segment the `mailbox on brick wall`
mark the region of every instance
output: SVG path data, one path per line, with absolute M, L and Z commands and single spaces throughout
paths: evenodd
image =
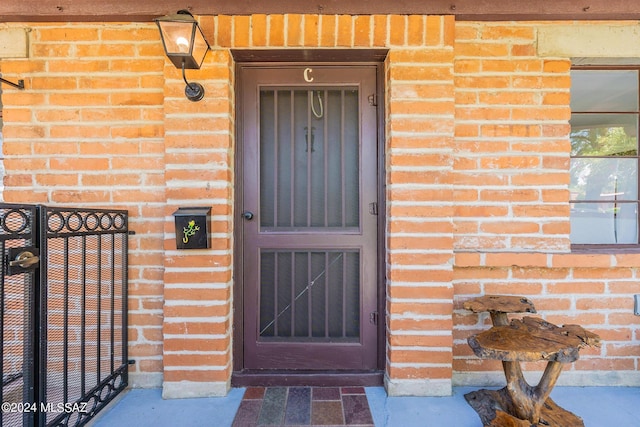
M 205 249 L 210 247 L 208 235 L 209 233 L 208 220 L 211 209 L 210 207 L 181 207 L 173 213 L 175 219 L 176 235 L 176 245 L 177 249 Z

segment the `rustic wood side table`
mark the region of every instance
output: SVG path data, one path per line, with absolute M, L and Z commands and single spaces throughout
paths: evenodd
M 489 310 L 495 325 L 488 330 L 468 338 L 468 343 L 478 358 L 502 360 L 507 386 L 499 390 L 478 390 L 465 395 L 466 400 L 478 413 L 485 426 L 515 426 L 519 427 L 542 426 L 571 427 L 584 426 L 581 418 L 555 404 L 549 396 L 562 370 L 564 364 L 573 362 L 578 359 L 580 348 L 587 346 L 599 346 L 599 337 L 577 325 L 557 326 L 538 318 L 526 317 L 508 322 L 505 311 L 496 311 L 496 316 Z M 520 362 L 547 361 L 547 366 L 537 386 L 531 386 L 525 381 Z M 495 297 L 490 308 L 495 308 Z

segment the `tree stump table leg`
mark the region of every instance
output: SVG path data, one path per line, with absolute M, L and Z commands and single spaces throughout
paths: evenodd
M 559 376 L 563 368 L 563 364 L 559 362 L 554 361 L 550 361 L 547 365 L 542 377 L 536 389 L 536 394 L 542 399 L 546 400 L 551 392 L 556 383 Z
M 534 424 L 540 423 L 541 411 L 543 406 L 547 400 L 563 368 L 562 363 L 553 361 L 549 361 L 547 365 L 542 377 L 538 385 L 534 387 L 530 386 L 524 378 L 519 362 L 503 362 L 503 365 L 507 382 L 506 390 L 513 404 L 513 414 L 519 418 L 527 420 Z
M 536 415 L 534 399 L 534 388 L 529 385 L 524 378 L 519 362 L 509 362 L 503 361 L 503 367 L 507 383 L 505 389 L 512 404 L 508 410 L 508 412 L 520 419 L 528 420 L 532 423 L 537 423 L 539 418 L 539 413 Z
M 490 312 L 490 316 L 492 321 L 493 326 L 505 326 L 509 324 L 507 313 L 501 312 Z

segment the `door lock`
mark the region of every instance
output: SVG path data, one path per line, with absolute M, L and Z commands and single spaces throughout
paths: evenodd
M 38 263 L 40 258 L 29 251 L 23 251 L 18 254 L 15 259 L 9 262 L 9 266 L 12 267 L 28 268 Z
M 254 216 L 254 214 L 252 212 L 248 211 L 244 211 L 242 214 L 243 218 L 246 220 L 252 220 Z
M 30 247 L 22 247 L 20 248 L 10 248 L 8 254 L 8 265 L 7 274 L 9 275 L 21 273 L 37 268 L 40 261 L 38 248 Z

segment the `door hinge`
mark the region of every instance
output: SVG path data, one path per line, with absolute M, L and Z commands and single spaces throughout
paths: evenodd
M 369 203 L 369 213 L 372 215 L 378 215 L 378 206 L 376 202 L 371 202 L 373 203 Z
M 377 106 L 377 99 L 375 94 L 372 94 L 368 96 L 368 101 L 370 106 L 378 107 Z
M 373 325 L 378 325 L 378 312 L 376 311 L 372 312 L 371 312 L 369 317 L 370 323 L 375 324 Z

